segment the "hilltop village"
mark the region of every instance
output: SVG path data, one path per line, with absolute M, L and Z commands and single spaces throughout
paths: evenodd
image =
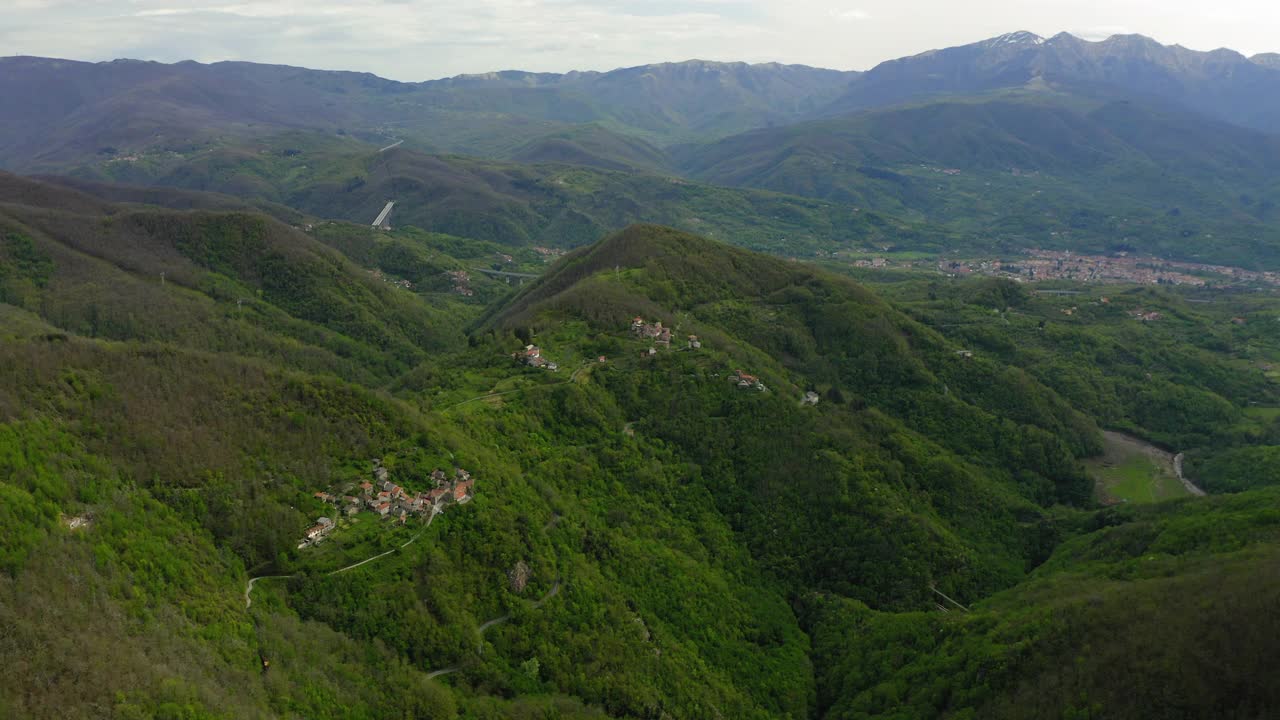
M 391 481 L 389 472 L 379 459 L 373 459 L 372 478 L 358 485 L 358 494 L 334 494 L 323 491 L 315 492 L 314 497 L 324 503 L 334 506 L 334 516 L 353 516 L 361 512 L 375 513 L 380 518 L 391 518 L 403 524 L 411 517 L 418 517 L 430 521 L 452 504 L 463 505 L 472 500 L 475 481 L 469 472 L 457 467 L 451 475 L 440 469 L 434 470 L 429 477 L 433 487 L 430 491 L 413 493 Z M 302 548 L 323 541 L 338 525 L 331 517 L 321 516 L 305 533 L 298 547 Z M 344 487 L 344 493 L 356 492 L 357 486 L 352 484 Z
M 652 342 L 654 346 L 661 345 L 670 348 L 673 336 L 672 331 L 669 327 L 664 327 L 660 320 L 649 324 L 642 316 L 636 316 L 633 320 L 631 326 L 632 335 L 636 338 Z M 686 349 L 691 350 L 701 349 L 702 344 L 697 335 L 687 335 Z M 650 356 L 656 353 L 656 347 L 652 347 L 642 352 L 642 356 Z

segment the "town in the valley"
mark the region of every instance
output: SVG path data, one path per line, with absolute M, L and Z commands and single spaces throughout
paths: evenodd
M 411 518 L 420 518 L 429 522 L 450 505 L 464 505 L 472 499 L 475 481 L 469 472 L 461 468 L 455 468 L 452 474 L 436 468 L 429 477 L 433 489 L 423 492 L 411 492 L 392 481 L 388 470 L 379 459 L 374 459 L 371 478 L 358 485 L 351 484 L 344 488 L 344 492 L 357 494 L 341 494 L 319 491 L 314 494 L 314 498 L 334 507 L 334 519 L 327 516 L 319 517 L 314 525 L 307 529 L 298 548 L 303 548 L 324 540 L 337 526 L 336 517 L 345 516 L 350 517 L 362 512 L 374 513 L 381 518 L 389 518 L 404 524 Z
M 861 258 L 853 262 L 854 267 L 877 269 L 931 269 L 949 277 L 978 276 L 1005 277 L 1025 282 L 1061 280 L 1089 283 L 1128 283 L 1144 285 L 1170 285 L 1191 287 L 1260 285 L 1280 287 L 1280 272 L 1247 270 L 1242 268 L 1203 263 L 1174 261 L 1157 257 L 1120 252 L 1109 255 L 1094 255 L 1055 250 L 1028 249 L 1023 256 L 998 259 L 974 259 L 898 260 L 891 257 Z

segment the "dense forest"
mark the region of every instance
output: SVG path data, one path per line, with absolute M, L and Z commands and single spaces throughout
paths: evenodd
M 661 226 L 635 225 L 564 254 L 408 227 L 388 232 L 242 206 L 224 195 L 156 194 L 0 176 L 0 659 L 0 716 L 28 718 L 475 718 L 1266 717 L 1276 709 L 1280 525 L 1273 467 L 1280 441 L 1279 304 L 1263 293 L 1195 297 L 1174 289 L 1087 288 L 1072 296 L 1041 294 L 1013 282 L 857 271 L 782 260 Z M 1148 505 L 1103 503 L 1088 465 L 1107 450 L 1106 429 L 1185 455 L 1187 475 L 1210 494 Z M 402 521 L 366 510 L 348 515 L 315 493 L 354 494 L 380 470 L 412 493 L 432 489 L 434 469 L 474 476 L 474 499 Z M 321 515 L 338 521 L 322 543 L 299 543 Z M 1134 321 L 1135 308 L 1162 311 L 1159 324 Z

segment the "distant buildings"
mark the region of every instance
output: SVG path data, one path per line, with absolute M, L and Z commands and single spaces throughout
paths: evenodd
M 335 525 L 334 521 L 327 517 L 319 517 L 316 524 L 307 529 L 304 535 L 304 544 L 308 544 L 317 542 L 329 534 L 334 529 Z
M 558 370 L 558 365 L 550 361 L 543 357 L 541 348 L 531 344 L 526 346 L 523 350 L 513 353 L 512 357 L 517 362 L 532 367 L 543 369 L 554 372 Z
M 1245 283 L 1280 285 L 1280 273 L 1252 271 L 1239 268 L 1198 263 L 1172 261 L 1152 256 L 1140 256 L 1122 252 L 1111 255 L 1083 255 L 1068 251 L 1031 249 L 1026 251 L 1027 257 L 1012 261 L 990 260 L 939 260 L 936 267 L 941 273 L 951 276 L 979 274 L 1029 281 L 1063 280 L 1097 283 L 1129 283 L 1151 285 L 1172 285 L 1200 287 L 1209 283 L 1238 285 Z M 865 260 L 854 264 L 867 267 Z
M 474 295 L 474 291 L 471 287 L 471 276 L 464 270 L 455 270 L 453 271 L 448 271 L 447 274 L 451 281 L 451 289 L 453 293 L 460 295 L 469 297 Z
M 741 370 L 737 370 L 730 374 L 729 379 L 739 388 L 745 389 L 752 388 L 762 392 L 768 389 L 758 377 L 746 373 Z
M 450 504 L 467 504 L 474 496 L 475 480 L 469 472 L 457 467 L 452 476 L 437 468 L 428 476 L 433 487 L 430 491 L 413 493 L 390 480 L 389 473 L 375 458 L 373 473 L 376 483 L 367 481 L 359 484 L 359 495 L 337 496 L 324 491 L 314 493 L 315 499 L 341 507 L 342 514 L 349 517 L 366 510 L 384 518 L 390 516 L 405 522 L 409 516 L 424 517 L 429 520 Z M 299 548 L 318 543 L 327 537 L 336 527 L 335 521 L 327 517 L 320 517 L 315 524 L 306 530 Z
M 670 328 L 664 327 L 660 321 L 652 323 L 646 323 L 642 317 L 638 316 L 632 322 L 631 329 L 634 336 L 643 339 L 647 339 L 657 344 L 670 346 L 672 333 Z

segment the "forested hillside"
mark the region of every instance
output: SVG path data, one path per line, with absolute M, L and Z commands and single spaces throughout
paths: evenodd
M 1259 630 L 1257 652 L 1225 670 L 1229 684 L 1185 686 L 1180 696 L 1150 701 L 1249 713 L 1272 702 L 1255 674 L 1268 665 L 1265 616 L 1276 578 L 1261 572 L 1275 543 L 1268 491 L 1147 511 L 1097 510 L 1082 459 L 1101 451 L 1097 422 L 1116 420 L 1015 353 L 970 355 L 909 301 L 909 315 L 847 277 L 656 226 L 635 226 L 566 255 L 518 291 L 474 274 L 465 294 L 456 274 L 481 263 L 537 270 L 541 257 L 477 239 L 304 220 L 298 229 L 250 212 L 115 204 L 68 187 L 5 177 L 0 268 L 4 379 L 0 386 L 0 522 L 0 653 L 12 681 L 0 685 L 0 709 L 16 717 L 584 717 L 826 717 L 1066 714 L 1115 697 L 1114 672 L 1138 657 L 1182 657 L 1151 622 L 1120 625 L 1130 598 L 1191 591 L 1236 619 L 1202 649 L 1205 664 L 1225 664 L 1238 626 Z M 474 500 L 404 522 L 366 510 L 347 515 L 314 494 L 354 492 L 378 467 L 414 493 L 432 488 L 432 470 L 464 468 L 475 478 Z M 1107 643 L 1108 661 L 1064 684 L 1051 672 L 1079 642 Z M 340 517 L 321 543 L 298 543 L 318 515 Z M 226 198 L 166 194 L 168 205 L 215 206 Z M 1208 414 L 1170 432 L 1204 434 L 1218 419 Z M 541 361 L 516 363 L 511 354 L 535 343 Z M 1091 600 L 1102 575 L 1114 600 Z
M 885 63 L 865 73 L 694 60 L 596 72 L 494 72 L 419 83 L 273 65 L 0 58 L 0 121 L 0 167 L 35 175 L 0 174 L 0 667 L 0 718 L 141 720 L 614 718 L 621 720 L 944 718 L 1272 718 L 1280 711 L 1280 564 L 1280 274 L 1280 155 L 1275 58 L 1196 52 L 1131 36 L 1097 43 L 1019 33 Z
M 965 241 L 928 224 L 907 222 L 822 200 L 699 184 L 668 175 L 587 167 L 612 163 L 583 160 L 584 165 L 541 164 L 521 165 L 453 156 L 436 156 L 396 147 L 380 153 L 367 146 L 310 134 L 290 134 L 251 146 L 211 151 L 176 163 L 109 165 L 83 173 L 86 178 L 228 194 L 259 202 L 285 205 L 312 215 L 370 223 L 389 199 L 397 202 L 389 222 L 470 238 L 489 240 L 513 247 L 543 245 L 565 248 L 586 244 L 641 220 L 660 222 L 749 247 L 781 253 L 808 253 L 853 244 L 894 244 L 938 248 Z M 644 153 L 644 145 L 632 142 L 625 151 Z M 589 145 L 593 133 L 570 136 Z M 535 156 L 549 149 L 542 145 L 526 148 Z
M 760 188 L 858 206 L 947 227 L 958 235 L 976 234 L 1001 239 L 1005 247 L 1053 247 L 1088 252 L 1136 251 L 1184 259 L 1214 258 L 1226 264 L 1276 267 L 1277 170 L 1280 166 L 1280 141 L 1276 136 L 1233 126 L 1116 93 L 1039 88 L 931 101 L 749 133 L 683 151 L 679 164 L 693 177 L 712 184 Z

